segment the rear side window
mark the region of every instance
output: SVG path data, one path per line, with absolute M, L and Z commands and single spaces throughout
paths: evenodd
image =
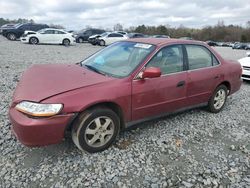
M 116 33 L 112 33 L 111 35 L 110 33 L 108 37 L 123 37 L 123 35 Z
M 213 66 L 219 65 L 220 64 L 218 60 L 216 59 L 214 55 L 212 55 Z
M 193 70 L 201 68 L 210 67 L 213 65 L 213 56 L 211 52 L 209 50 L 202 46 L 196 45 L 186 45 L 187 54 L 188 56 L 189 70 Z
M 54 30 L 55 34 L 65 34 L 65 33 L 61 31 L 55 30 L 55 32 Z

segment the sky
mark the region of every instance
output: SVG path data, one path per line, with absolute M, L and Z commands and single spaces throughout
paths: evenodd
M 245 26 L 246 22 L 250 20 L 250 0 L 190 0 L 186 1 L 182 0 L 103 0 L 0 0 L 0 17 L 12 19 L 22 18 L 31 19 L 38 23 L 55 24 L 59 24 L 68 29 L 82 29 L 87 26 L 106 29 L 108 28 L 112 29 L 115 24 L 120 23 L 124 28 L 128 28 L 132 26 L 136 26 L 144 24 L 152 26 L 163 25 L 169 25 L 173 27 L 177 27 L 181 25 L 192 28 L 201 28 L 209 25 L 213 25 L 217 24 L 219 20 L 223 20 L 226 26 L 230 24 Z

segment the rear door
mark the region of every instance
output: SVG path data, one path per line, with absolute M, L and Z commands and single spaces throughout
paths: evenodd
M 61 44 L 64 38 L 67 38 L 65 37 L 66 33 L 65 32 L 57 30 L 55 30 L 54 33 L 54 42 L 58 44 Z
M 163 114 L 167 112 L 171 112 L 186 106 L 186 95 L 187 87 L 186 83 L 187 77 L 187 71 L 185 70 L 184 61 L 183 50 L 182 45 L 175 45 L 162 48 L 149 62 L 145 67 L 158 67 L 161 69 L 162 75 L 156 78 L 142 79 L 144 80 L 138 79 L 133 80 L 132 85 L 132 119 L 133 121 Z
M 221 67 L 219 62 L 215 56 L 211 53 L 211 51 L 204 46 L 199 45 L 187 44 L 189 45 L 185 45 L 187 54 L 188 66 L 188 78 L 187 93 L 188 101 L 189 105 L 194 105 L 207 102 L 209 99 L 215 88 L 218 84 L 222 82 L 223 78 L 223 76 L 221 73 Z
M 54 30 L 50 29 L 49 29 L 47 30 L 46 30 L 42 33 L 41 34 L 39 40 L 39 42 L 44 43 L 55 43 L 55 41 Z

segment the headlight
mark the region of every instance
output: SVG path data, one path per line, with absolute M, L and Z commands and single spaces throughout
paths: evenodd
M 52 116 L 57 114 L 62 110 L 63 106 L 62 104 L 46 104 L 36 103 L 27 101 L 23 101 L 19 103 L 14 107 L 17 109 L 17 110 L 26 114 L 33 116 L 41 117 L 45 117 Z

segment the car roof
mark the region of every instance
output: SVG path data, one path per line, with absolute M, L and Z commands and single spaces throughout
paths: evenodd
M 50 28 L 46 28 L 42 30 L 54 30 L 68 32 L 62 29 Z
M 198 44 L 203 45 L 206 43 L 199 41 L 191 40 L 175 39 L 171 38 L 173 39 L 165 38 L 132 38 L 134 39 L 129 39 L 126 41 L 131 41 L 141 43 L 145 43 L 154 45 L 159 46 L 161 46 L 169 44 Z

